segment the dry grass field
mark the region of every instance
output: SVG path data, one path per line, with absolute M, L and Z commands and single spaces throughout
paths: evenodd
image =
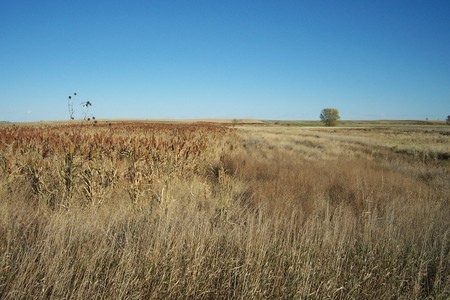
M 369 126 L 327 128 L 260 124 L 250 126 L 215 124 L 158 124 L 116 122 L 92 124 L 36 124 L 32 126 L 1 125 L 0 130 L 0 299 L 76 298 L 137 299 L 221 298 L 246 299 L 449 299 L 450 292 L 450 126 Z

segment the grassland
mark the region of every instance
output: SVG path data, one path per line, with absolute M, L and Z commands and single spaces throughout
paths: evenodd
M 334 128 L 295 126 L 289 123 L 271 122 L 253 126 L 209 124 L 157 124 L 123 122 L 105 123 L 94 124 L 62 124 L 23 126 L 3 125 L 0 131 L 0 299 L 70 298 L 84 299 L 99 298 L 141 299 L 218 298 L 257 299 L 266 298 L 311 299 L 448 299 L 450 295 L 450 126 L 438 124 L 364 124 Z

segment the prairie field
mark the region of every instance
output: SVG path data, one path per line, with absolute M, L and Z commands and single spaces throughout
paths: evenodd
M 372 126 L 368 123 L 353 127 L 288 126 L 282 123 L 268 123 L 245 125 L 240 123 L 154 124 L 142 122 L 101 122 L 93 124 L 36 124 L 25 126 L 7 124 L 0 126 L 0 299 L 104 299 L 224 299 L 449 299 L 450 292 L 450 126 L 435 124 L 430 125 Z

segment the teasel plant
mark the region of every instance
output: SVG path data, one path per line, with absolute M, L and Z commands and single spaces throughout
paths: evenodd
M 82 108 L 82 115 L 81 117 L 83 121 L 88 120 L 86 121 L 95 120 L 95 118 L 93 115 L 92 118 L 89 114 L 89 109 L 92 105 L 92 103 L 89 99 L 88 101 L 82 102 L 80 104 Z M 73 95 L 69 95 L 67 98 L 68 111 L 69 115 L 69 120 L 75 120 L 75 116 L 74 99 L 77 95 L 77 92 L 74 92 Z
M 93 106 L 91 105 L 93 104 L 89 101 L 86 101 L 82 103 L 81 104 L 83 108 L 83 114 L 82 118 L 83 120 L 87 120 L 90 121 L 90 117 L 88 115 L 89 111 L 89 107 Z
M 73 97 L 76 97 L 77 95 L 77 93 L 75 91 L 72 98 L 72 95 L 69 95 L 67 100 L 68 105 L 69 119 L 70 120 L 74 120 L 74 115 L 75 111 L 73 103 Z

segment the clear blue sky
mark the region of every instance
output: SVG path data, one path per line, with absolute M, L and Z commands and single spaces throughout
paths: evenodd
M 334 107 L 340 109 L 342 119 L 443 119 L 450 114 L 450 1 L 416 0 L 297 1 L 195 0 L 127 1 L 5 0 L 0 2 L 0 120 L 23 121 L 68 119 L 67 96 L 77 91 L 76 103 L 89 100 L 93 103 L 91 113 L 98 118 L 247 118 L 270 119 L 318 119 L 321 108 Z M 76 117 L 82 116 L 78 103 Z

